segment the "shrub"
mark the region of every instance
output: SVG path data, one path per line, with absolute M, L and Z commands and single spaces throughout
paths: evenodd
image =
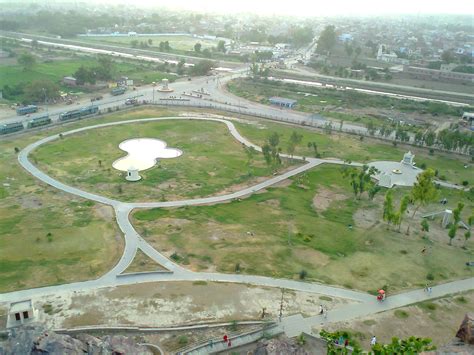
M 394 313 L 394 314 L 397 318 L 404 319 L 408 318 L 409 316 L 409 315 L 406 311 L 402 310 L 396 310 Z
M 468 186 L 469 184 L 470 183 L 466 180 L 462 181 L 462 183 L 463 186 Z
M 435 279 L 434 275 L 432 273 L 428 273 L 426 276 L 426 278 L 427 280 L 432 281 Z
M 187 336 L 183 336 L 185 335 L 181 336 L 178 339 L 178 343 L 182 346 L 186 345 L 188 344 L 188 340 Z

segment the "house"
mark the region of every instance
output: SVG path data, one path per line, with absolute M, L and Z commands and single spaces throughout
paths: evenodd
M 64 84 L 68 86 L 76 86 L 77 84 L 77 82 L 76 78 L 69 76 L 65 76 L 62 81 L 63 83 Z
M 292 99 L 277 97 L 272 97 L 268 99 L 271 104 L 277 105 L 281 107 L 292 108 L 297 104 L 297 101 Z
M 31 300 L 22 301 L 11 303 L 9 308 L 7 320 L 7 328 L 18 326 L 23 324 L 28 323 L 34 320 L 36 316 L 36 311 Z

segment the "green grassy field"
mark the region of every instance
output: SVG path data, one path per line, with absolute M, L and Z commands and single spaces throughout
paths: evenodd
M 406 221 L 412 224 L 410 237 L 387 228 L 381 221 L 382 193 L 375 201 L 368 201 L 366 197 L 359 201 L 353 198 L 349 182 L 344 180 L 339 167 L 329 165 L 316 168 L 304 175 L 293 178 L 289 186 L 274 187 L 243 200 L 221 205 L 164 209 L 138 210 L 133 215 L 133 222 L 145 239 L 174 260 L 194 270 L 214 270 L 231 273 L 237 272 L 295 279 L 303 269 L 307 272 L 307 279 L 368 291 L 387 285 L 391 292 L 426 284 L 428 274 L 433 275 L 435 283 L 472 275 L 472 271 L 463 265 L 474 256 L 472 240 L 466 249 L 462 249 L 461 232 L 454 246 L 448 246 L 448 234 L 438 230 L 436 222 L 432 222 L 432 240 L 422 238 L 418 220 L 411 222 L 408 217 Z M 472 211 L 473 197 L 458 191 L 443 191 L 453 203 L 459 199 L 465 202 L 467 211 Z M 425 246 L 429 246 L 430 254 L 425 257 L 420 252 Z M 426 208 L 440 208 L 435 205 Z
M 365 163 L 380 160 L 387 160 L 400 161 L 407 150 L 411 150 L 415 155 L 415 161 L 419 167 L 425 164 L 427 168 L 438 170 L 438 176 L 444 176 L 449 182 L 461 184 L 465 179 L 474 185 L 472 167 L 467 158 L 457 155 L 437 152 L 433 155 L 428 154 L 427 149 L 411 147 L 395 147 L 390 143 L 367 139 L 360 141 L 358 137 L 346 136 L 335 131 L 330 135 L 302 128 L 279 124 L 258 119 L 255 124 L 236 123 L 236 126 L 241 134 L 257 145 L 262 145 L 266 139 L 269 131 L 278 133 L 280 137 L 280 145 L 286 153 L 290 135 L 295 131 L 303 136 L 301 144 L 296 147 L 296 154 L 309 157 L 314 155 L 313 149 L 308 147 L 308 142 L 317 142 L 318 151 L 323 158 L 336 158 Z M 464 168 L 464 164 L 468 164 L 468 168 Z
M 0 66 L 0 78 L 2 79 L 0 85 L 2 87 L 6 85 L 13 86 L 21 84 L 27 84 L 37 80 L 50 80 L 54 82 L 59 83 L 64 76 L 72 76 L 81 66 L 88 67 L 92 67 L 97 65 L 97 60 L 88 58 L 76 58 L 67 60 L 57 60 L 49 62 L 38 63 L 30 70 L 25 71 L 20 65 L 16 65 Z M 143 67 L 127 63 L 115 63 L 116 73 L 117 78 L 121 76 L 126 76 L 140 83 L 148 84 L 154 81 L 157 82 L 164 78 L 168 78 L 171 82 L 175 80 L 176 76 L 151 69 L 147 67 Z M 62 86 L 63 90 L 72 91 L 77 91 L 78 89 Z
M 256 155 L 250 169 L 247 164 L 247 156 L 241 144 L 233 138 L 224 124 L 215 122 L 183 121 L 156 122 L 104 128 L 85 132 L 46 144 L 34 152 L 34 158 L 44 171 L 64 182 L 91 191 L 95 191 L 107 196 L 127 201 L 155 201 L 207 196 L 221 192 L 235 185 L 243 184 L 248 185 L 255 182 L 257 177 L 271 175 L 272 169 L 266 165 L 261 154 Z M 183 155 L 177 158 L 160 160 L 159 165 L 140 173 L 144 179 L 136 184 L 125 181 L 123 173 L 112 168 L 112 163 L 117 159 L 127 154 L 118 148 L 119 143 L 127 139 L 140 137 L 157 138 L 165 140 L 169 147 L 175 147 L 183 151 Z M 101 159 L 101 167 L 97 161 Z
M 122 37 L 114 36 L 80 37 L 79 40 L 89 42 L 115 44 L 130 46 L 131 41 L 136 40 L 139 42 L 146 42 L 148 45 L 148 40 L 152 40 L 151 48 L 159 48 L 159 43 L 162 42 L 168 41 L 171 48 L 180 51 L 193 51 L 196 43 L 201 43 L 202 49 L 216 47 L 219 42 L 215 40 L 194 38 L 190 36 L 168 36 L 164 35 L 162 36 L 138 36 Z
M 127 112 L 69 123 L 64 126 L 52 128 L 46 131 L 31 132 L 27 135 L 5 137 L 0 140 L 0 293 L 16 290 L 91 279 L 99 277 L 115 265 L 123 251 L 123 238 L 115 222 L 113 212 L 109 207 L 94 203 L 63 193 L 40 182 L 31 176 L 18 164 L 14 147 L 22 148 L 43 137 L 69 129 L 87 126 L 96 123 L 173 114 L 177 112 L 163 109 L 159 110 L 142 109 L 131 112 Z
M 34 136 L 11 138 L 0 141 L 0 290 L 1 292 L 97 278 L 110 268 L 117 262 L 123 248 L 123 237 L 116 226 L 111 208 L 62 193 L 41 183 L 28 174 L 18 163 L 14 147 L 22 148 L 27 144 L 40 138 L 39 134 Z

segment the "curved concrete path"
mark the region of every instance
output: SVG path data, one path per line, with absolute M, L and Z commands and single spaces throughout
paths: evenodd
M 249 195 L 324 163 L 343 165 L 347 163 L 340 160 L 308 158 L 293 155 L 293 159 L 305 161 L 304 165 L 250 187 L 229 194 L 202 198 L 162 202 L 133 202 L 127 203 L 85 191 L 65 184 L 47 175 L 28 160 L 28 155 L 35 149 L 43 144 L 59 139 L 59 135 L 53 135 L 31 144 L 22 150 L 18 156 L 19 163 L 34 176 L 44 182 L 65 192 L 87 199 L 112 206 L 115 212 L 118 225 L 125 237 L 125 248 L 120 260 L 109 272 L 95 280 L 32 289 L 0 294 L 0 302 L 10 302 L 32 297 L 53 294 L 59 291 L 79 291 L 139 283 L 163 281 L 209 281 L 243 283 L 261 286 L 275 287 L 322 294 L 334 297 L 345 298 L 359 302 L 358 305 L 347 306 L 331 314 L 330 320 L 344 320 L 399 307 L 426 299 L 428 295 L 413 291 L 390 297 L 388 302 L 381 305 L 376 302 L 373 296 L 360 292 L 320 284 L 259 276 L 197 272 L 190 271 L 176 264 L 157 251 L 140 236 L 129 221 L 130 212 L 136 208 L 171 207 L 219 203 Z M 196 120 L 220 122 L 226 125 L 234 138 L 244 145 L 254 147 L 258 152 L 262 149 L 240 135 L 233 123 L 226 119 L 195 117 L 160 117 L 107 123 L 76 129 L 62 133 L 63 137 L 87 130 L 125 124 L 170 120 Z M 152 273 L 122 274 L 132 261 L 139 248 L 148 256 L 168 269 L 171 273 Z M 321 322 L 321 317 L 312 317 L 306 318 L 291 316 L 282 319 L 281 326 L 287 334 L 300 333 Z M 433 295 L 440 296 L 455 292 L 470 290 L 474 288 L 474 278 L 433 287 Z M 349 163 L 354 166 L 361 166 L 361 163 Z

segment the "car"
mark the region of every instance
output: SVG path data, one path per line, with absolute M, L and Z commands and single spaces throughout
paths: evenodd
M 137 99 L 128 99 L 125 101 L 125 105 L 133 105 L 138 103 Z

